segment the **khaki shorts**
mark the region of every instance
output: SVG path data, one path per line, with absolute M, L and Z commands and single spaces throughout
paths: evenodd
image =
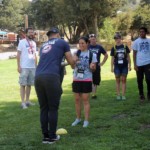
M 22 70 L 19 77 L 19 84 L 24 86 L 29 85 L 34 85 L 35 70 L 35 68 L 22 68 Z

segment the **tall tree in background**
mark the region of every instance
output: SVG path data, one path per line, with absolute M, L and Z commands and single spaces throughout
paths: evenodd
M 3 7 L 0 7 L 0 28 L 2 29 L 6 29 L 14 31 L 18 29 L 18 26 L 20 26 L 24 25 L 24 14 L 26 9 L 29 5 L 29 1 L 27 0 L 3 0 Z
M 139 6 L 135 11 L 134 14 L 135 12 L 133 19 L 134 19 L 132 24 L 131 27 L 132 30 L 137 30 L 142 26 L 144 26 L 150 29 L 150 1 L 148 0 L 141 0 L 141 2 Z
M 118 9 L 122 3 L 123 0 L 85 0 L 50 0 L 52 1 L 46 0 L 36 0 L 32 5 L 32 15 L 33 13 L 36 20 L 38 27 L 48 28 L 51 26 L 57 25 L 60 26 L 66 35 L 69 41 L 72 42 L 76 41 L 78 37 L 82 34 L 86 35 L 87 34 L 91 33 L 95 33 L 98 35 L 99 31 L 99 27 L 102 26 L 104 19 L 105 18 L 114 14 Z M 69 34 L 66 32 L 69 31 Z M 67 31 L 65 30 L 67 27 Z

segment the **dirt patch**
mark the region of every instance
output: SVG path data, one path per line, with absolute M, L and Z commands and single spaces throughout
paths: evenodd
M 143 130 L 150 129 L 150 124 L 143 124 L 140 126 L 140 130 L 143 131 Z
M 118 114 L 111 117 L 114 119 L 122 119 L 127 117 L 129 115 L 125 114 Z
M 16 47 L 12 44 L 0 44 L 0 53 L 7 52 L 15 52 L 16 51 Z

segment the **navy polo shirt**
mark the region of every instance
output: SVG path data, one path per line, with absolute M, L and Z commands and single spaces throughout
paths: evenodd
M 65 53 L 70 51 L 70 49 L 69 44 L 65 41 L 61 39 L 57 38 L 52 38 L 54 39 L 51 39 L 42 45 L 44 46 L 41 47 L 40 54 L 40 58 L 39 63 L 36 70 L 36 75 L 34 76 L 37 76 L 43 74 L 55 74 L 60 76 L 60 72 L 62 59 Z

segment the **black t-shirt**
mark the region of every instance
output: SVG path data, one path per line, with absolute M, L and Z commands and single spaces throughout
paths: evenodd
M 114 64 L 120 66 L 127 66 L 128 65 L 127 54 L 131 52 L 130 51 L 127 45 L 124 45 L 122 44 L 118 46 L 116 45 L 111 49 L 111 53 L 109 54 L 112 56 L 114 56 Z

